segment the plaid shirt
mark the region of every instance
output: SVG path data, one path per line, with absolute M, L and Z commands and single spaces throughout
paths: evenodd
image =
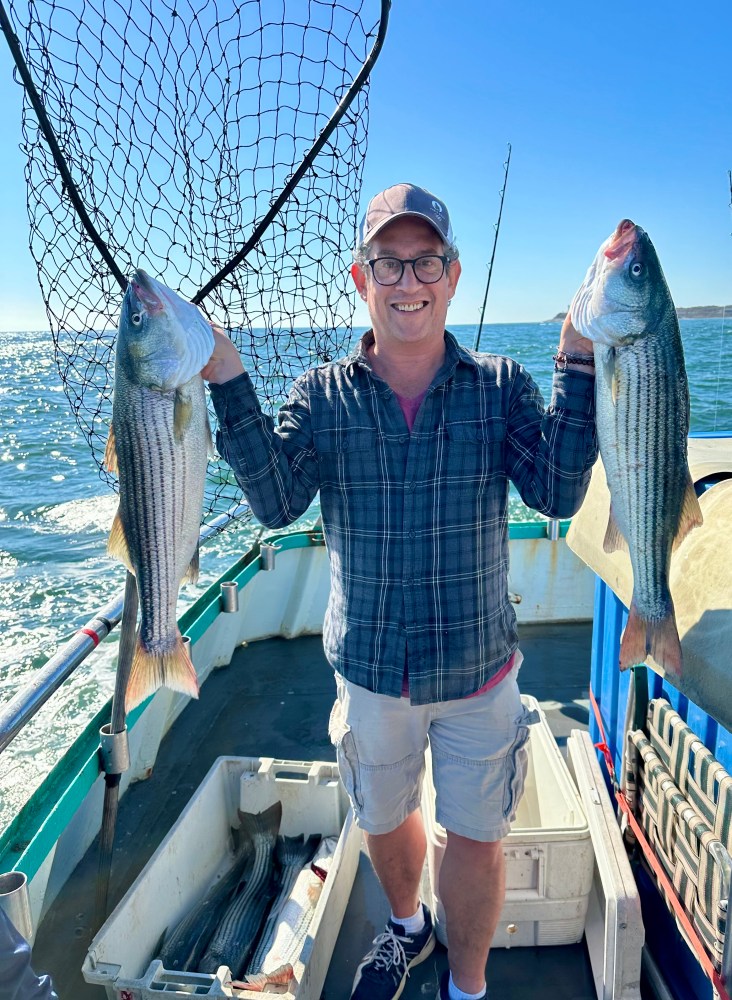
M 571 517 L 583 499 L 597 453 L 594 419 L 594 378 L 574 371 L 555 374 L 551 405 L 545 410 L 539 389 L 521 365 L 509 358 L 471 352 L 446 333 L 446 356 L 425 397 L 410 434 L 394 391 L 372 371 L 364 349 L 374 337 L 369 331 L 349 358 L 315 367 L 297 379 L 279 414 L 279 425 L 262 412 L 247 374 L 210 389 L 220 424 L 217 440 L 219 451 L 230 464 L 257 519 L 271 528 L 282 527 L 304 514 L 318 490 L 331 569 L 331 591 L 323 632 L 325 652 L 333 667 L 352 682 L 382 694 L 400 697 L 405 663 L 408 667 L 411 703 L 424 704 L 463 697 L 477 691 L 502 667 L 517 647 L 515 615 L 507 593 L 508 555 L 507 508 L 509 477 L 527 505 L 550 517 Z

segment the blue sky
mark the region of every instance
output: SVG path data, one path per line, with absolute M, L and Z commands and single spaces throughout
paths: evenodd
M 728 2 L 709 0 L 692 6 L 675 0 L 609 4 L 525 2 L 394 0 L 386 43 L 372 77 L 369 147 L 364 174 L 363 198 L 395 182 L 411 179 L 436 193 L 449 205 L 464 271 L 449 318 L 454 324 L 478 321 L 509 141 L 514 148 L 486 322 L 540 321 L 566 307 L 600 243 L 626 215 L 645 227 L 654 242 L 678 306 L 732 303 L 732 218 L 727 171 L 732 168 L 732 88 L 729 81 L 729 40 L 732 35 L 732 11 Z M 0 166 L 0 223 L 5 236 L 0 247 L 0 329 L 44 329 L 47 324 L 29 251 L 20 134 L 20 91 L 13 81 L 10 54 L 0 41 L 0 127 L 4 142 Z M 366 314 L 357 310 L 356 323 L 366 323 Z

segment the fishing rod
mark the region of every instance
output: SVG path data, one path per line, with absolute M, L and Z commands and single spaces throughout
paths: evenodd
M 491 279 L 501 221 L 511 157 L 511 143 L 508 143 L 508 155 L 504 165 L 504 177 L 503 186 L 500 192 L 500 201 L 498 219 L 494 226 L 495 233 L 492 252 L 489 264 L 487 279 L 480 317 L 480 321 L 474 347 L 475 352 L 479 350 L 482 330 L 486 305 Z

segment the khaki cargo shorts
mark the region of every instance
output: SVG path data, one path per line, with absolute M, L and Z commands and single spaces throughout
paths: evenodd
M 358 825 L 369 833 L 381 834 L 393 831 L 419 806 L 425 766 L 425 749 L 430 745 L 438 822 L 450 832 L 481 842 L 499 841 L 507 834 L 524 786 L 529 726 L 538 720 L 538 714 L 523 707 L 516 678 L 523 656 L 517 651 L 515 665 L 509 674 L 493 688 L 476 697 L 413 707 L 407 699 L 375 694 L 336 675 L 337 697 L 330 716 L 329 733 L 336 750 L 341 778 L 351 801 Z

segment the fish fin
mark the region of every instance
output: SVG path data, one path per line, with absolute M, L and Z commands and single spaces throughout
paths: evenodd
M 199 575 L 199 545 L 197 544 L 194 554 L 182 578 L 182 582 L 185 581 L 193 583 L 197 582 Z
M 617 367 L 613 364 L 611 383 L 611 392 L 613 404 L 617 404 L 619 393 L 619 377 Z
M 180 443 L 183 439 L 184 435 L 190 424 L 193 412 L 193 404 L 189 394 L 180 389 L 175 392 L 174 406 L 173 431 L 175 440 Z
M 117 474 L 119 472 L 116 448 L 116 439 L 113 425 L 110 425 L 105 451 L 103 459 L 103 464 L 109 472 Z
M 206 414 L 205 423 L 205 433 L 207 454 L 210 459 L 214 458 L 216 455 L 216 450 L 208 416 Z
M 641 617 L 633 603 L 631 603 L 628 620 L 621 639 L 619 663 L 621 671 L 631 666 L 644 663 L 649 655 L 663 670 L 666 675 L 680 677 L 682 668 L 682 658 L 680 641 L 673 610 L 665 618 L 657 620 L 648 620 Z
M 609 514 L 605 537 L 603 544 L 603 550 L 607 553 L 611 553 L 617 551 L 628 551 L 628 544 L 617 523 L 612 505 L 611 503 Z
M 690 474 L 687 480 L 677 532 L 673 544 L 674 552 L 686 536 L 694 527 L 699 526 L 703 523 L 703 516 Z
M 107 545 L 107 553 L 117 559 L 125 565 L 129 572 L 135 573 L 130 556 L 129 549 L 126 538 L 120 515 L 119 507 L 113 521 Z
M 180 635 L 178 635 L 172 648 L 161 653 L 149 651 L 143 647 L 139 637 L 133 658 L 125 699 L 125 708 L 127 712 L 138 705 L 162 686 L 198 698 L 199 688 L 197 674 Z
M 255 992 L 270 992 L 266 987 L 270 985 L 277 985 L 288 986 L 294 977 L 294 970 L 291 963 L 287 963 L 268 973 L 263 972 L 246 975 L 243 981 L 233 980 L 230 984 L 232 988 Z

